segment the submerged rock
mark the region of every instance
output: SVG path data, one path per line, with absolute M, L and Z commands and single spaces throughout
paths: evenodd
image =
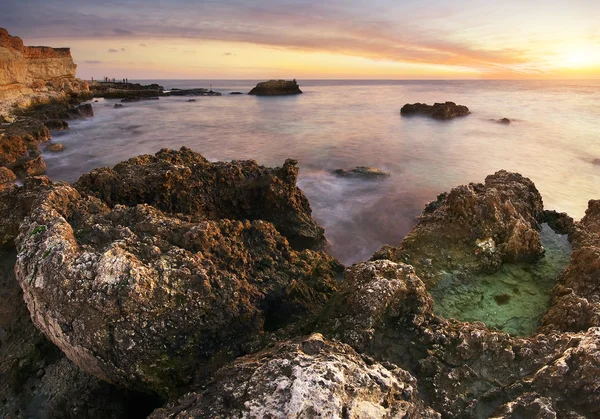
M 114 108 L 123 108 L 124 106 L 124 105 L 117 103 L 115 103 L 114 106 Z
M 430 116 L 435 119 L 441 119 L 445 120 L 460 116 L 465 116 L 471 113 L 466 106 L 461 105 L 457 105 L 453 102 L 446 102 L 444 103 L 436 103 L 433 105 L 428 105 L 423 103 L 407 104 L 401 108 L 401 115 L 409 115 L 420 114 Z
M 428 205 L 416 226 L 397 247 L 385 246 L 374 255 L 372 259 L 387 259 L 411 264 L 430 289 L 452 272 L 467 274 L 496 271 L 503 262 L 535 261 L 544 255 L 540 235 L 543 207 L 542 198 L 532 181 L 518 174 L 501 171 L 487 177 L 484 184 L 471 184 L 454 188 L 449 194 L 441 194 L 435 202 Z
M 297 170 L 291 160 L 279 169 L 262 168 L 253 162 L 211 163 L 186 148 L 179 152 L 164 150 L 155 156 L 141 156 L 110 169 L 100 169 L 82 177 L 75 188 L 65 184 L 53 185 L 39 197 L 17 240 L 19 253 L 15 271 L 34 322 L 75 364 L 98 378 L 136 390 L 175 395 L 195 380 L 201 380 L 235 357 L 259 349 L 268 342 L 272 334 L 286 336 L 300 333 L 313 321 L 337 286 L 335 279 L 340 265 L 323 252 L 293 250 L 276 229 L 301 220 L 314 229 L 307 202 L 303 213 L 294 214 L 305 199 L 295 185 Z M 243 221 L 251 211 L 262 211 L 274 224 L 261 220 Z
M 271 80 L 264 82 L 258 83 L 256 87 L 251 90 L 248 94 L 250 95 L 265 96 L 292 95 L 300 94 L 304 93 L 300 89 L 296 81 L 296 80 L 291 81 L 281 80 Z
M 378 169 L 364 166 L 358 166 L 354 168 L 346 170 L 342 169 L 337 169 L 331 172 L 337 176 L 344 177 L 362 178 L 369 179 L 378 179 L 390 177 L 389 173 L 382 171 Z
M 427 407 L 419 397 L 416 380 L 408 372 L 389 364 L 383 366 L 362 357 L 348 346 L 328 340 L 318 333 L 307 337 L 277 344 L 274 348 L 239 359 L 218 371 L 205 391 L 186 395 L 169 407 L 156 410 L 149 418 L 158 419 L 191 417 L 214 418 L 347 418 L 351 419 L 368 418 L 440 418 L 439 414 Z
M 58 143 L 54 143 L 52 144 L 48 144 L 45 148 L 46 151 L 55 152 L 60 152 L 64 151 L 65 148 L 63 144 Z
M 230 95 L 243 95 L 243 92 L 231 92 Z
M 503 118 L 497 121 L 497 122 L 502 124 L 506 124 L 507 125 L 511 123 L 511 120 L 507 118 Z

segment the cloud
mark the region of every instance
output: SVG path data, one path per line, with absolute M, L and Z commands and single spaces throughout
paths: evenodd
M 118 35 L 133 35 L 133 33 L 132 31 L 116 28 L 112 30 L 114 31 L 113 32 Z
M 194 54 L 197 52 L 193 50 L 184 50 L 181 52 L 188 54 Z
M 224 56 L 232 56 L 236 55 L 230 52 L 226 52 L 226 53 L 221 54 Z
M 120 52 L 116 49 L 111 48 L 107 51 L 110 53 L 117 53 Z
M 122 51 L 126 51 L 126 49 L 124 48 L 119 49 Z
M 96 60 L 85 60 L 84 63 L 87 64 L 102 64 L 103 62 L 104 61 Z
M 147 47 L 147 44 L 143 43 L 138 44 L 142 47 Z

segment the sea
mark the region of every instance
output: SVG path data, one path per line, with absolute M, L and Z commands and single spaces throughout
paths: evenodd
M 197 97 L 195 102 L 188 102 L 189 97 L 163 97 L 159 100 L 125 103 L 123 108 L 114 109 L 115 100 L 98 99 L 93 105 L 95 116 L 89 119 L 70 121 L 70 130 L 53 134 L 53 140 L 66 146 L 63 153 L 44 153 L 49 175 L 53 180 L 75 181 L 82 174 L 100 166 L 110 166 L 139 154 L 155 153 L 163 148 L 189 147 L 213 161 L 254 160 L 266 166 L 281 166 L 287 157 L 297 159 L 300 172 L 298 184 L 310 201 L 314 217 L 325 229 L 331 253 L 346 265 L 366 260 L 384 244 L 398 244 L 414 226 L 425 205 L 439 194 L 458 185 L 484 181 L 486 176 L 502 169 L 517 172 L 533 180 L 543 197 L 545 208 L 567 213 L 576 219 L 583 218 L 589 199 L 600 199 L 600 81 L 437 81 L 297 80 L 304 94 L 284 97 L 262 97 L 228 94 L 235 91 L 247 93 L 259 80 L 137 80 L 142 84 L 157 83 L 167 88 L 211 88 L 224 94 L 219 97 Z M 422 102 L 429 103 L 451 101 L 468 106 L 472 113 L 465 117 L 442 121 L 420 116 L 402 117 L 399 110 L 406 103 Z M 371 166 L 390 173 L 391 177 L 378 181 L 342 178 L 331 173 L 336 169 L 349 169 L 358 166 Z M 506 126 L 496 121 L 508 117 L 512 122 Z

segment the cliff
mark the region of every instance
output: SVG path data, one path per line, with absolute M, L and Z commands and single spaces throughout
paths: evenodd
M 73 61 L 69 48 L 60 48 L 25 46 L 19 37 L 9 35 L 6 29 L 0 27 L 0 115 L 7 115 L 14 106 L 25 107 L 33 103 L 47 100 L 72 91 L 78 91 L 84 88 L 81 82 L 75 79 L 76 65 Z

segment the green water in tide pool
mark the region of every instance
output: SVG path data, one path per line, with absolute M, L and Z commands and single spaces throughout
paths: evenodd
M 542 227 L 542 242 L 546 251 L 544 257 L 536 263 L 518 263 L 506 264 L 496 273 L 475 276 L 466 280 L 450 274 L 431 291 L 434 301 L 434 310 L 437 315 L 469 322 L 478 321 L 484 322 L 488 326 L 502 330 L 516 336 L 528 336 L 539 326 L 541 318 L 547 309 L 550 298 L 550 293 L 558 275 L 567 267 L 572 249 L 565 235 L 557 234 L 545 223 Z

